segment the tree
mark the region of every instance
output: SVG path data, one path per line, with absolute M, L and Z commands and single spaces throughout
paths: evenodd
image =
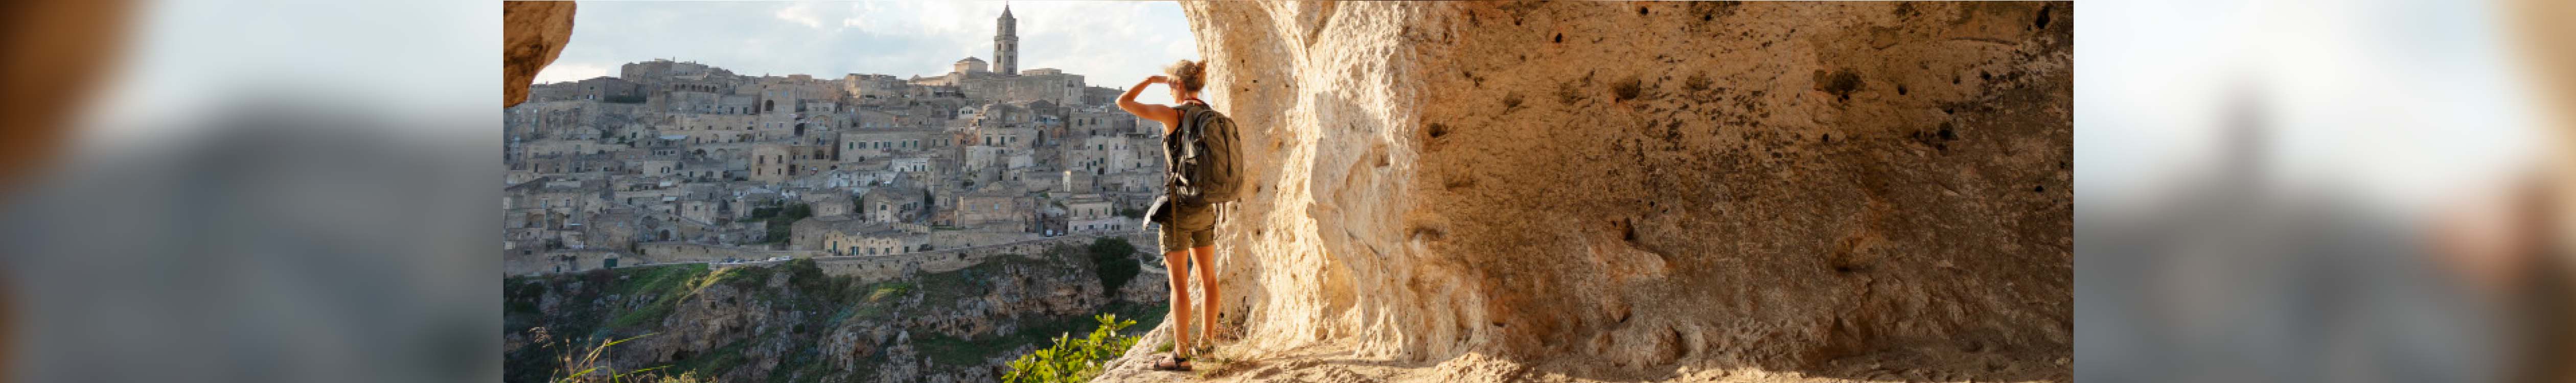
M 767 237 L 764 242 L 771 243 L 785 243 L 790 237 L 792 226 L 796 221 L 811 217 L 811 209 L 807 204 L 795 203 L 778 209 L 776 215 L 766 220 Z M 755 210 L 754 216 L 759 215 L 759 210 Z
M 1136 259 L 1137 248 L 1122 238 L 1108 237 L 1097 239 L 1087 247 L 1088 254 L 1095 265 L 1095 271 L 1105 291 L 1117 291 L 1141 273 L 1141 262 Z

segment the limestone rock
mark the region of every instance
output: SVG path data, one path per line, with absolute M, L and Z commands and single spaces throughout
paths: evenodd
M 569 40 L 572 30 L 576 5 L 573 1 L 510 1 L 503 3 L 504 54 L 504 107 L 513 106 L 525 101 L 534 76 L 556 59 Z
M 2046 363 L 2071 353 L 2071 3 L 1789 3 L 1187 2 L 1183 4 L 1210 70 L 1207 100 L 1237 120 L 1256 193 L 1222 212 L 1218 261 L 1226 285 L 1222 321 L 1241 337 L 1218 352 L 1235 363 L 1205 374 L 1219 380 L 1378 381 L 1658 380 L 1795 381 L 1867 380 L 2070 380 L 2071 367 Z M 1143 345 L 1099 381 L 1164 381 L 1172 377 L 1140 370 Z

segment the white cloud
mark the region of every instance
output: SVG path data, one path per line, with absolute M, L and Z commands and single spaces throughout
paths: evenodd
M 796 2 L 781 9 L 772 15 L 779 19 L 805 25 L 811 28 L 821 28 L 821 19 L 817 14 L 816 3 L 804 2 Z
M 569 63 L 557 62 L 546 67 L 535 76 L 534 83 L 539 84 L 582 80 L 596 77 L 607 76 L 611 75 L 611 69 L 607 66 L 583 63 Z

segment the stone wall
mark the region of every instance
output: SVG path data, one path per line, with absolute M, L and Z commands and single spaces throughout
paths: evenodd
M 965 79 L 959 86 L 969 98 L 979 101 L 999 102 L 1044 101 L 1060 105 L 1080 105 L 1084 100 L 1084 79 L 1082 75 L 1058 74 L 978 78 Z
M 776 257 L 811 258 L 825 255 L 825 252 L 817 250 L 775 250 L 764 247 L 696 244 L 680 242 L 645 242 L 634 245 L 640 259 L 656 263 L 720 262 L 727 259 L 746 260 L 763 260 Z
M 1088 236 L 1069 236 L 1007 244 L 912 253 L 892 256 L 849 256 L 816 258 L 817 264 L 828 274 L 842 276 L 856 276 L 865 281 L 885 280 L 920 272 L 944 272 L 977 265 L 993 257 L 1006 255 L 1037 256 L 1056 246 L 1087 246 L 1096 239 L 1111 237 L 1123 238 L 1145 253 L 1156 247 L 1156 236 L 1149 232 L 1132 232 L 1123 234 Z

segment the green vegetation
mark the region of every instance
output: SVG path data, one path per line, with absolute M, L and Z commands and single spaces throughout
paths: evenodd
M 869 302 L 878 302 L 888 298 L 895 297 L 912 291 L 915 285 L 908 283 L 885 283 L 873 287 L 871 292 L 866 299 Z
M 608 290 L 611 295 L 632 296 L 639 294 L 659 295 L 653 302 L 619 315 L 607 323 L 608 328 L 623 328 L 639 326 L 666 316 L 681 300 L 704 284 L 699 277 L 708 273 L 708 268 L 703 263 L 667 266 L 612 269 L 593 271 L 592 275 L 612 274 L 621 281 L 613 283 L 603 281 L 603 285 L 612 286 Z
M 1008 363 L 1010 370 L 1001 380 L 1006 383 L 1077 383 L 1087 381 L 1102 371 L 1102 362 L 1116 357 L 1135 344 L 1139 337 L 1116 335 L 1119 330 L 1134 325 L 1136 321 L 1119 319 L 1113 314 L 1101 314 L 1095 318 L 1100 325 L 1084 338 L 1074 338 L 1069 334 L 1059 335 L 1051 346 L 1033 351 Z
M 670 368 L 676 370 L 717 375 L 749 363 L 748 357 L 743 353 L 753 342 L 748 339 L 731 342 L 708 351 L 704 354 L 676 361 Z
M 554 371 L 566 373 L 547 380 L 551 383 L 696 383 L 705 381 L 697 378 L 694 372 L 684 372 L 678 375 L 665 375 L 659 372 L 669 366 L 646 368 L 621 372 L 598 367 L 601 357 L 614 345 L 652 335 L 648 334 L 611 341 L 605 341 L 576 356 L 569 351 L 559 356 L 560 366 Z M 542 327 L 535 330 L 539 343 L 550 340 Z
M 792 226 L 795 222 L 812 216 L 810 205 L 799 203 L 786 205 L 782 207 L 762 207 L 754 208 L 747 218 L 741 222 L 765 221 L 767 232 L 763 243 L 784 243 L 789 240 Z
M 1115 240 L 1094 242 L 1091 246 L 1058 246 L 1042 256 L 996 256 L 966 268 L 887 281 L 863 282 L 857 276 L 828 276 L 814 259 L 795 259 L 776 266 L 714 267 L 700 263 L 629 267 L 581 273 L 504 278 L 504 321 L 514 342 L 551 330 L 574 341 L 519 343 L 505 351 L 505 382 L 575 381 L 580 382 L 661 382 L 659 373 L 678 373 L 681 379 L 724 377 L 773 382 L 832 380 L 836 377 L 873 376 L 875 367 L 889 362 L 883 348 L 892 345 L 863 342 L 860 350 L 827 350 L 819 344 L 844 327 L 901 326 L 891 319 L 924 312 L 943 312 L 993 293 L 999 277 L 1032 276 L 1054 281 L 1078 280 L 1104 263 L 1133 265 L 1133 245 Z M 758 333 L 668 357 L 668 366 L 618 373 L 596 371 L 565 375 L 588 367 L 564 369 L 558 354 L 584 355 L 586 343 L 604 339 L 627 339 L 665 330 L 662 325 L 701 301 L 728 310 L 739 308 L 770 311 L 780 325 L 759 327 Z M 908 327 L 912 347 L 941 368 L 984 368 L 1019 357 L 1034 347 L 1080 347 L 1100 325 L 1093 317 L 1022 314 L 999 319 L 1013 332 L 986 332 L 960 337 L 946 336 L 926 328 Z M 1114 302 L 1096 309 L 1129 323 L 1126 331 L 1152 327 L 1163 320 L 1165 306 Z M 854 371 L 829 362 L 832 353 L 867 352 Z M 769 212 L 771 220 L 794 215 L 788 207 Z M 1135 273 L 1112 272 L 1099 276 L 1132 279 Z M 754 350 L 783 345 L 768 355 Z M 1113 332 L 1096 337 L 1132 335 Z
M 1017 322 L 1020 329 L 1016 333 L 970 338 L 959 338 L 934 333 L 915 332 L 914 345 L 918 351 L 935 363 L 952 366 L 976 366 L 998 357 L 1003 357 L 1024 346 L 1038 345 L 1053 340 L 1055 336 L 1069 333 L 1086 336 L 1096 331 L 1093 318 L 1076 317 L 1060 318 L 1045 318 L 1025 317 Z M 1149 318 L 1152 322 L 1139 329 L 1149 329 L 1159 324 L 1163 306 L 1143 306 L 1126 303 L 1114 303 L 1103 308 L 1103 314 L 1126 318 Z M 1123 347 L 1114 352 L 1124 352 Z M 1126 320 L 1133 325 L 1135 320 Z
M 1118 212 L 1118 215 L 1133 219 L 1140 219 L 1144 218 L 1143 211 L 1144 210 L 1132 208 L 1123 209 Z
M 1141 273 L 1141 263 L 1134 255 L 1138 249 L 1123 238 L 1113 237 L 1099 238 L 1087 247 L 1088 253 L 1095 266 L 1095 271 L 1105 291 L 1112 295 Z

